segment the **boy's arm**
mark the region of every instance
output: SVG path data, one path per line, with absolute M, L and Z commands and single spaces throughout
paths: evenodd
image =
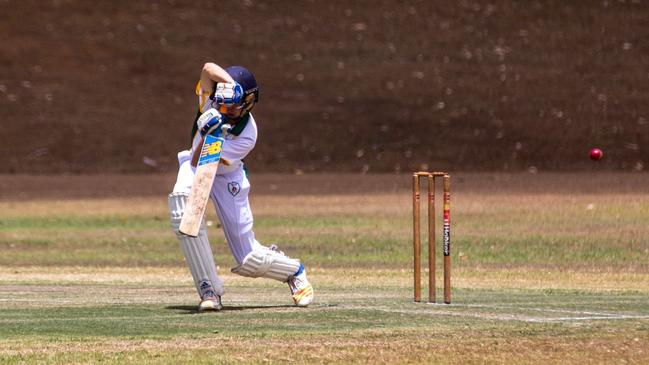
M 205 63 L 205 64 L 201 72 L 200 81 L 202 92 L 208 94 L 212 94 L 214 91 L 216 83 L 222 82 L 225 83 L 235 83 L 235 81 L 223 68 L 218 65 L 214 63 Z

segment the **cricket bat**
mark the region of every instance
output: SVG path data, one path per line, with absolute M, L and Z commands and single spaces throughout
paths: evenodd
M 197 164 L 193 184 L 191 188 L 179 228 L 180 232 L 189 236 L 197 237 L 202 221 L 220 159 L 223 144 L 225 140 L 224 136 L 231 127 L 228 123 L 221 125 L 217 125 L 206 134 Z

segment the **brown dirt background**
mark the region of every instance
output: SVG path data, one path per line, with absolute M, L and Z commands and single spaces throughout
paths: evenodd
M 467 1 L 280 1 L 258 0 L 202 2 L 179 0 L 142 1 L 0 0 L 0 173 L 169 173 L 175 169 L 175 152 L 186 147 L 195 109 L 194 84 L 204 61 L 246 65 L 256 73 L 263 91 L 255 113 L 260 125 L 260 142 L 247 161 L 254 172 L 407 172 L 418 169 L 473 171 L 621 170 L 642 171 L 649 162 L 649 43 L 649 7 L 643 1 Z M 590 146 L 600 146 L 607 156 L 597 164 L 586 158 Z

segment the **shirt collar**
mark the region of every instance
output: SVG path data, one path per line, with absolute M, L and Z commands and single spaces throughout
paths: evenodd
M 233 127 L 230 131 L 229 133 L 238 136 L 240 135 L 247 125 L 249 121 L 250 117 L 250 113 L 246 113 Z

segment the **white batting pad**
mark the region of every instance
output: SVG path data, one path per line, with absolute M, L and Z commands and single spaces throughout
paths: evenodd
M 290 258 L 282 253 L 263 246 L 257 246 L 244 259 L 241 265 L 232 269 L 232 272 L 245 277 L 262 277 L 274 279 L 283 282 L 287 282 L 289 278 L 295 274 L 300 267 L 300 260 Z
M 180 241 L 181 248 L 187 262 L 199 295 L 202 299 L 216 295 L 222 296 L 224 292 L 222 280 L 218 277 L 211 247 L 208 240 L 206 227 L 203 220 L 197 237 L 192 237 L 179 232 L 179 228 L 187 199 L 188 194 L 184 193 L 173 193 L 169 195 L 169 205 L 172 227 Z

